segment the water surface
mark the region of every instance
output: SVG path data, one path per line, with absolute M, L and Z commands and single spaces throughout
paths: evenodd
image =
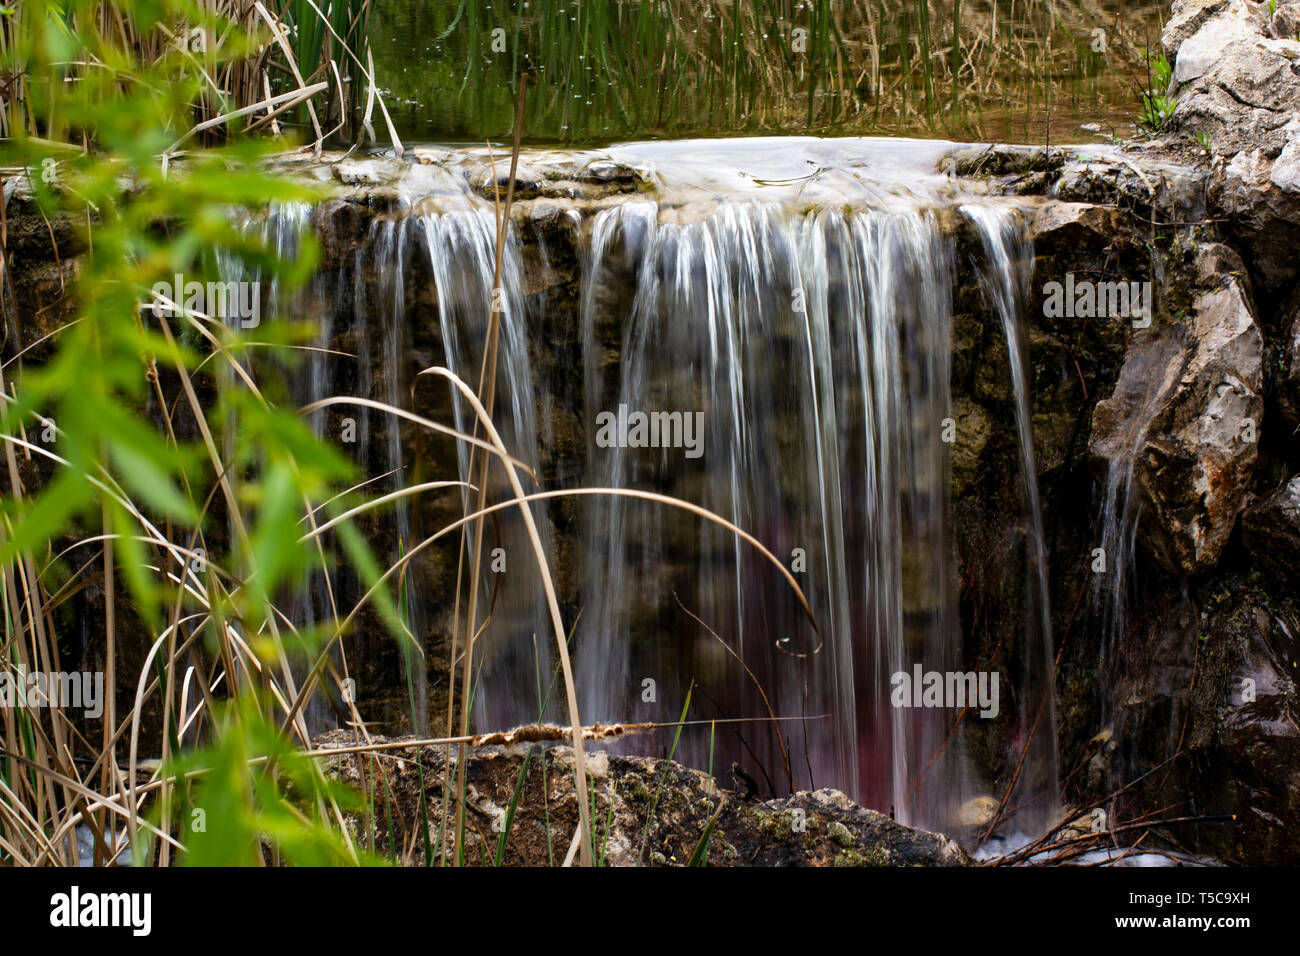
M 480 0 L 388 0 L 373 7 L 370 33 L 379 77 L 401 138 L 438 142 L 506 137 L 512 127 L 519 73 L 532 76 L 525 131 L 530 142 L 604 144 L 621 140 L 766 133 L 805 133 L 944 137 L 962 141 L 1075 142 L 1095 139 L 1097 130 L 1130 136 L 1141 90 L 1148 84 L 1144 50 L 1158 48 L 1163 4 L 1154 0 L 1053 2 L 978 0 L 749 0 L 740 4 L 721 0 L 527 0 L 511 3 Z

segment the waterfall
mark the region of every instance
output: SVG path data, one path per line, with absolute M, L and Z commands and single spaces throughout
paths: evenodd
M 553 631 L 525 524 L 515 511 L 500 513 L 489 521 L 484 540 L 478 614 L 490 623 L 475 645 L 475 656 L 481 663 L 473 707 L 476 725 L 495 728 L 536 720 L 550 710 L 525 691 L 549 683 Z M 474 390 L 478 387 L 495 266 L 496 224 L 492 207 L 474 204 L 419 216 L 418 224 L 437 296 L 437 318 L 444 350 L 444 364 Z M 503 295 L 500 303 L 497 386 L 494 419 L 506 447 L 512 455 L 534 469 L 539 468 L 537 391 L 532 371 L 522 286 L 523 274 L 518 237 L 509 232 L 501 278 Z M 472 408 L 452 392 L 455 425 L 460 432 L 473 433 L 477 424 Z M 490 469 L 489 503 L 512 495 L 502 469 L 495 462 Z M 543 502 L 531 506 L 548 562 L 554 560 Z M 458 466 L 461 479 L 473 483 L 467 444 L 458 443 Z M 466 489 L 462 496 L 468 511 L 477 506 L 477 494 Z M 464 574 L 469 575 L 471 555 L 467 549 Z
M 260 266 L 247 264 L 237 253 L 227 249 L 217 249 L 216 268 L 222 282 L 253 283 L 262 308 L 257 325 L 297 315 L 304 304 L 327 297 L 325 277 L 317 275 L 306 290 L 298 292 L 293 303 L 287 302 L 277 274 L 261 289 L 265 276 Z M 300 255 L 303 239 L 309 229 L 312 206 L 304 202 L 272 202 L 263 217 L 243 215 L 236 226 L 246 234 L 257 233 L 264 248 L 282 263 L 293 263 Z M 312 342 L 284 369 L 284 398 L 298 408 L 330 394 L 331 373 L 326 351 L 333 333 L 332 311 L 324 310 L 324 317 L 317 328 Z M 285 605 L 285 616 L 295 632 L 310 634 L 333 620 L 334 577 L 327 569 L 313 569 L 306 583 L 292 590 Z M 326 691 L 310 695 L 300 718 L 300 726 L 307 734 L 316 734 L 337 726 Z M 286 689 L 295 693 L 310 669 L 314 655 L 290 648 Z M 235 459 L 239 423 L 232 417 L 226 421 L 221 441 L 226 461 Z M 323 436 L 324 412 L 317 409 L 307 420 L 316 437 Z M 240 327 L 241 317 L 231 314 L 220 317 L 233 327 Z M 240 477 L 233 468 L 224 477 L 235 487 Z M 222 365 L 217 374 L 234 379 L 234 371 Z M 232 523 L 227 530 L 233 550 L 236 534 Z M 282 644 L 295 644 L 282 634 Z M 256 336 L 251 327 L 240 331 Z M 283 622 L 277 622 L 283 632 Z
M 442 379 L 418 374 L 428 365 L 444 365 L 477 391 L 492 291 L 496 238 L 493 208 L 467 195 L 453 195 L 437 210 L 424 205 L 404 216 L 376 221 L 369 244 L 380 296 L 359 323 L 367 336 L 377 325 L 382 359 L 379 398 L 387 404 L 409 410 L 418 389 L 445 391 L 457 431 L 473 435 L 477 422 L 472 408 Z M 532 547 L 520 516 L 507 510 L 488 519 L 484 540 L 476 626 L 487 625 L 474 643 L 473 723 L 494 728 L 535 720 L 555 707 L 541 707 L 533 690 L 550 682 L 553 635 Z M 527 334 L 520 242 L 510 235 L 503 268 L 495 423 L 510 454 L 536 471 L 538 465 L 539 416 Z M 427 555 L 411 567 L 406 595 L 408 628 L 423 647 L 432 627 L 452 626 L 450 600 L 431 601 L 422 583 L 428 579 Z M 392 473 L 393 489 L 412 484 L 419 461 L 403 445 L 411 439 L 410 427 L 393 415 L 383 415 L 383 461 L 371 463 L 370 474 Z M 433 529 L 422 528 L 414 504 L 403 498 L 396 506 L 397 547 L 408 551 Z M 415 365 L 412 353 L 415 331 L 435 329 L 442 351 Z M 427 726 L 427 673 L 421 666 L 411 671 L 419 723 Z M 503 472 L 495 462 L 490 469 L 489 502 L 510 494 Z M 454 445 L 455 467 L 460 479 L 471 483 L 469 446 L 462 442 Z M 553 560 L 544 504 L 532 504 L 547 558 Z M 478 493 L 463 489 L 460 500 L 466 511 L 476 507 Z M 473 535 L 467 536 L 462 574 L 470 575 Z M 448 589 L 455 577 L 454 554 Z
M 322 317 L 307 348 L 287 371 L 286 382 L 289 398 L 299 408 L 335 393 L 329 348 L 334 331 L 334 309 L 320 308 L 319 313 Z M 289 619 L 300 632 L 320 636 L 335 622 L 338 575 L 326 568 L 315 568 L 305 584 L 293 591 L 288 608 Z M 290 263 L 298 257 L 303 235 L 309 226 L 311 205 L 295 201 L 280 213 L 274 207 L 267 225 L 275 238 L 271 245 L 280 259 Z M 313 735 L 338 727 L 338 720 L 329 700 L 338 694 L 327 677 L 321 684 L 321 690 L 309 696 L 303 709 L 307 731 Z M 306 301 L 324 302 L 329 300 L 331 291 L 323 276 L 317 275 L 303 296 Z M 317 438 L 325 436 L 326 419 L 324 410 L 317 410 L 308 415 L 308 424 Z M 300 683 L 314 662 L 314 653 L 295 657 L 295 681 Z M 276 279 L 271 285 L 270 303 L 279 303 L 280 293 Z M 342 661 L 338 648 L 333 648 L 330 655 L 337 667 Z
M 815 635 L 779 574 L 734 536 L 658 505 L 614 499 L 589 506 L 584 611 L 577 642 L 578 692 L 591 719 L 672 721 L 661 701 L 680 706 L 692 678 L 697 686 L 695 717 L 766 717 L 766 701 L 780 715 L 809 718 L 777 729 L 762 720 L 717 734 L 696 727 L 684 736 L 687 758 L 703 764 L 713 748 L 757 769 L 776 790 L 787 786 L 785 762 L 797 788 L 833 784 L 904 819 L 933 822 L 945 817 L 960 794 L 961 747 L 946 748 L 952 713 L 890 706 L 890 676 L 920 663 L 928 670 L 950 671 L 960 663 L 948 497 L 948 449 L 939 432 L 948 413 L 953 247 L 930 213 L 816 211 L 797 217 L 770 203 L 727 203 L 694 223 L 659 222 L 655 204 L 635 202 L 603 211 L 594 220 L 581 301 L 587 418 L 618 408 L 704 414 L 703 450 L 696 460 L 675 448 L 589 447 L 595 484 L 649 488 L 702 504 L 753 533 L 795 570 L 821 628 Z M 614 372 L 603 372 L 596 325 L 621 308 L 622 358 Z M 635 293 L 613 302 L 608 291 L 631 278 Z
M 979 268 L 982 288 L 1001 320 L 1006 338 L 1016 410 L 1022 497 L 1027 524 L 1027 563 L 1029 568 L 1026 643 L 1020 684 L 1030 705 L 1020 715 L 1024 754 L 1023 771 L 1012 797 L 1020 808 L 1016 826 L 1027 832 L 1037 832 L 1058 818 L 1059 806 L 1053 647 L 1046 547 L 1034 454 L 1030 381 L 1026 364 L 1024 297 L 1032 274 L 1033 252 L 1013 211 L 986 206 L 966 205 L 961 208 L 980 236 L 986 258 Z
M 1135 481 L 1135 469 L 1153 421 L 1182 367 L 1178 359 L 1184 343 L 1177 334 L 1150 335 L 1133 342 L 1111 398 L 1106 401 L 1120 412 L 1120 427 L 1105 441 L 1094 445 L 1093 452 L 1107 460 L 1106 474 L 1098 540 L 1103 562 L 1093 574 L 1092 609 L 1102 629 L 1099 667 L 1119 658 L 1117 646 L 1128 628 L 1128 612 L 1134 589 L 1133 571 L 1141 506 L 1140 486 Z
M 612 747 L 666 754 L 725 777 L 730 766 L 764 795 L 831 785 L 910 824 L 950 826 L 963 803 L 994 788 L 973 769 L 962 726 L 975 708 L 897 698 L 898 678 L 918 672 L 965 675 L 978 666 L 962 639 L 950 486 L 951 354 L 956 241 L 944 204 L 858 182 L 863 174 L 839 172 L 811 204 L 793 177 L 776 197 L 718 194 L 712 186 L 685 185 L 690 201 L 637 197 L 592 207 L 566 238 L 579 272 L 567 330 L 579 354 L 562 361 L 550 353 L 552 327 L 515 221 L 505 246 L 496 422 L 511 453 L 536 468 L 556 449 L 551 402 L 563 401 L 581 418 L 577 468 L 550 485 L 605 486 L 655 492 L 701 505 L 757 537 L 799 582 L 813 619 L 769 559 L 726 529 L 660 502 L 614 496 L 586 497 L 560 506 L 566 534 L 553 541 L 547 509 L 534 505 L 548 559 L 573 582 L 566 603 L 583 721 L 674 723 L 690 697 L 689 726 L 619 741 Z M 477 387 L 494 266 L 495 222 L 490 203 L 453 190 L 375 224 L 369 249 L 383 301 L 361 334 L 382 336 L 387 400 L 405 407 L 422 385 L 411 377 L 415 332 L 436 343 L 432 357 Z M 1019 828 L 1049 823 L 1058 798 L 1047 557 L 1034 458 L 1024 307 L 1033 254 L 1018 216 L 997 205 L 959 207 L 982 241 L 977 273 L 1011 355 L 1027 575 L 1025 637 L 999 702 L 1015 710 L 1007 766 L 1024 759 L 1011 805 Z M 523 525 L 507 510 L 489 524 L 479 602 L 487 627 L 475 647 L 474 726 L 495 730 L 538 719 L 538 692 L 553 683 L 550 625 Z M 383 465 L 411 483 L 410 438 L 390 422 Z M 449 591 L 425 602 L 426 628 L 451 615 Z M 474 431 L 471 410 L 448 390 L 446 400 L 458 430 Z M 845 183 L 860 190 L 852 208 L 823 200 L 824 190 Z M 463 443 L 452 452 L 459 475 L 469 481 L 469 454 Z M 535 234 L 527 254 L 546 262 L 547 242 Z M 399 519 L 399 535 L 421 536 L 409 517 Z M 504 555 L 503 574 L 489 568 L 492 554 Z
M 408 219 L 376 221 L 370 245 L 377 263 L 376 274 L 379 345 L 379 400 L 391 407 L 409 411 L 409 391 L 412 372 L 408 358 L 407 272 L 409 223 Z M 423 562 L 415 558 L 408 566 L 399 597 L 405 612 L 403 622 L 407 632 L 400 645 L 414 731 L 422 734 L 429 731 L 427 646 L 426 635 L 428 618 L 424 591 L 420 584 Z M 413 483 L 411 462 L 406 461 L 402 445 L 403 419 L 386 412 L 380 418 L 384 434 L 382 462 L 370 468 L 370 475 L 387 475 L 393 491 Z M 416 545 L 411 501 L 400 498 L 394 508 L 395 539 L 392 543 L 392 561 L 402 557 Z M 366 316 L 361 324 L 371 324 Z
M 618 379 L 586 397 L 588 416 L 620 407 L 675 414 L 684 425 L 699 420 L 698 448 L 588 448 L 594 484 L 648 488 L 698 503 L 760 536 L 780 556 L 802 549 L 809 570 L 807 590 L 823 627 L 841 627 L 848 613 L 830 375 L 824 288 L 804 289 L 800 251 L 817 244 L 816 224 L 794 222 L 769 205 L 724 205 L 715 215 L 686 225 L 657 225 L 655 207 L 636 203 L 601 214 L 594 226 L 595 242 L 617 241 L 623 261 L 617 265 L 594 255 L 584 283 L 583 339 L 591 349 L 600 299 L 593 294 L 608 266 L 631 269 L 636 275 L 635 294 L 626 305 Z M 755 670 L 776 711 L 798 714 L 811 703 L 807 690 L 836 709 L 834 744 L 817 750 L 817 763 L 789 769 L 802 780 L 853 777 L 856 758 L 850 736 L 853 664 L 849 645 L 829 645 L 825 654 L 770 675 L 757 673 L 786 644 L 783 660 L 798 661 L 818 642 L 787 589 L 774 587 L 773 571 L 756 562 L 752 549 L 723 530 L 656 505 L 615 498 L 590 505 L 584 551 L 587 560 L 586 603 L 578 632 L 577 670 L 580 698 L 596 720 L 672 720 L 660 704 L 684 699 L 686 673 L 706 673 L 717 684 L 700 690 L 756 702 L 750 680 L 722 646 L 723 641 Z M 752 743 L 776 766 L 790 759 L 761 727 Z M 810 465 L 797 473 L 782 473 L 781 445 Z M 705 753 L 708 742 L 691 733 L 685 753 Z M 680 603 L 705 624 L 683 629 Z M 832 648 L 842 655 L 839 668 L 823 666 Z M 600 365 L 599 354 L 583 355 L 588 371 Z M 787 393 L 771 387 L 778 380 L 794 385 Z M 785 507 L 792 495 L 800 508 Z

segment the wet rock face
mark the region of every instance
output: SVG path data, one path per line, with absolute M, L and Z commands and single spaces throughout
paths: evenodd
M 1248 510 L 1243 519 L 1243 531 L 1245 547 L 1256 565 L 1281 581 L 1289 581 L 1292 586 L 1300 585 L 1300 475 L 1296 475 L 1262 502 Z
M 1278 163 L 1256 151 L 1215 159 L 1213 169 L 1195 168 L 1193 155 L 1173 143 L 1120 150 L 1064 149 L 1053 163 L 1040 151 L 1004 147 L 960 153 L 964 172 L 985 177 L 991 191 L 1052 197 L 1034 216 L 1035 290 L 1066 272 L 1155 281 L 1156 314 L 1150 329 L 1133 329 L 1129 323 L 1052 320 L 1030 303 L 1036 444 L 1053 573 L 1054 636 L 1065 644 L 1058 698 L 1062 766 L 1089 799 L 1103 799 L 1134 779 L 1141 782 L 1109 805 L 1124 819 L 1179 806 L 1179 815 L 1211 818 L 1165 830 L 1183 847 L 1239 863 L 1296 863 L 1297 741 L 1295 568 L 1300 566 L 1293 485 L 1282 477 L 1296 474 L 1295 427 L 1300 421 L 1300 293 L 1288 271 L 1297 267 L 1290 196 L 1272 178 Z M 1101 641 L 1104 625 L 1087 607 L 1074 619 L 1086 549 L 1096 545 L 1098 496 L 1109 462 L 1132 460 L 1141 519 L 1128 624 L 1111 644 Z M 991 598 L 1000 580 L 997 537 L 963 547 L 964 599 L 973 602 L 968 640 L 985 647 L 982 620 L 1009 620 L 1008 604 Z M 1131 242 L 1154 224 L 1195 222 L 1226 215 L 1224 231 L 1235 249 L 1208 241 L 1205 230 L 1163 235 L 1136 254 Z M 1043 452 L 1044 416 L 1082 407 L 1085 417 L 1063 459 Z M 986 510 L 1001 486 L 977 474 L 973 493 L 954 488 L 958 533 L 984 519 L 966 514 L 971 502 Z M 1177 7 L 1187 12 L 1170 29 L 1184 40 L 1229 4 L 1211 0 Z M 1068 381 L 1044 375 L 1057 353 L 1086 385 L 1087 395 L 1068 394 Z M 1268 450 L 1258 453 L 1233 426 L 1250 419 Z M 980 438 L 994 448 L 1007 418 L 999 411 Z M 1264 291 L 1265 310 L 1257 313 L 1251 289 Z M 1253 681 L 1255 700 L 1242 700 L 1246 677 Z M 954 370 L 961 369 L 962 342 L 955 339 Z M 1225 189 L 1227 167 L 1233 166 L 1235 194 Z M 1244 507 L 1240 540 L 1232 531 Z M 1098 660 L 1107 676 L 1098 687 Z
M 1147 604 L 1141 623 L 1144 637 L 1126 649 L 1127 666 L 1115 683 L 1114 742 L 1093 764 L 1109 766 L 1110 784 L 1138 780 L 1140 784 L 1121 798 L 1123 814 L 1133 816 L 1178 804 L 1180 816 L 1194 820 L 1167 830 L 1179 843 L 1229 862 L 1257 865 L 1293 865 L 1300 860 L 1300 837 L 1294 825 L 1300 814 L 1300 659 L 1300 614 L 1292 595 L 1278 592 L 1275 581 L 1265 574 L 1230 573 L 1192 590 L 1186 597 L 1170 593 Z M 1153 767 L 1162 767 L 1161 772 L 1140 776 Z
M 321 247 L 322 259 L 327 268 L 336 268 L 347 261 L 357 251 L 365 248 L 369 242 L 368 229 L 373 214 L 360 203 L 341 198 L 330 198 L 314 209 L 312 215 L 313 231 Z
M 1258 433 L 1263 415 L 1263 340 L 1240 280 L 1212 271 L 1208 279 L 1219 286 L 1202 290 L 1193 301 L 1190 316 L 1172 328 L 1137 339 L 1131 347 L 1114 394 L 1098 404 L 1093 416 L 1092 454 L 1108 463 L 1136 455 L 1136 473 L 1144 508 L 1138 536 L 1169 573 L 1185 578 L 1215 568 L 1245 502 L 1257 454 Z
M 594 803 L 595 855 L 606 866 L 666 865 L 751 866 L 962 866 L 972 862 L 958 844 L 945 836 L 905 826 L 878 812 L 859 807 L 838 791 L 824 789 L 761 802 L 720 787 L 711 776 L 673 762 L 588 751 L 587 761 Z M 522 778 L 522 788 L 506 844 L 503 864 L 541 866 L 561 864 L 578 823 L 572 752 L 567 746 L 511 746 L 471 750 L 467 771 L 466 858 L 470 864 L 492 863 L 505 816 Z M 423 770 L 428 811 L 435 829 L 441 811 L 444 747 L 390 751 L 382 760 L 391 794 L 393 833 L 407 863 L 422 863 L 419 765 Z M 374 763 L 347 753 L 327 760 L 329 766 L 343 781 L 359 789 L 371 788 Z M 354 741 L 338 731 L 318 741 L 319 746 L 346 746 Z M 380 853 L 387 853 L 388 820 L 376 821 Z M 376 806 L 382 815 L 385 804 L 381 782 Z
M 1278 401 L 1280 410 L 1287 421 L 1292 424 L 1300 424 L 1300 290 L 1297 290 L 1297 295 L 1293 296 L 1292 305 L 1287 314 L 1294 315 L 1295 319 L 1290 328 L 1282 344 L 1279 355 Z
M 1300 841 L 1296 837 L 1293 824 L 1300 812 L 1300 700 L 1296 683 L 1300 678 L 1300 643 L 1284 617 L 1265 606 L 1253 606 L 1240 615 L 1243 633 L 1238 643 L 1239 658 L 1221 706 L 1228 708 L 1219 743 L 1233 772 L 1229 776 L 1241 824 L 1236 835 L 1239 844 L 1252 849 L 1257 858 L 1279 862 L 1300 860 Z M 1296 531 L 1295 487 L 1293 491 L 1290 510 L 1292 536 Z
M 1158 142 L 1050 148 L 996 145 L 963 148 L 943 159 L 943 170 L 986 181 L 992 193 L 1044 196 L 1068 204 L 1090 204 L 1097 209 L 1085 215 L 1092 221 L 1081 224 L 1087 227 L 1099 225 L 1105 217 L 1110 217 L 1110 236 L 1116 231 L 1120 212 L 1137 212 L 1147 224 L 1197 221 L 1206 217 L 1205 193 L 1208 174 L 1195 151 Z M 1078 218 L 1078 211 L 1066 212 L 1063 218 Z

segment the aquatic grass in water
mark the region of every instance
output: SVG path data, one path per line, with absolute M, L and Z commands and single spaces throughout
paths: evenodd
M 1158 27 L 1159 3 L 1149 2 L 1120 18 L 1103 3 L 1066 9 L 1031 0 L 1000 4 L 967 0 L 888 0 L 881 4 L 852 0 L 702 0 L 672 4 L 661 0 L 541 0 L 512 4 L 481 1 L 408 0 L 375 8 L 372 35 L 383 85 L 403 104 L 394 122 L 408 139 L 448 140 L 504 137 L 510 130 L 519 70 L 534 77 L 524 131 L 531 142 L 605 142 L 629 138 L 775 132 L 941 135 L 966 139 L 1036 141 L 1092 138 L 1077 126 L 1088 121 L 1110 122 L 1122 133 L 1133 107 L 1129 76 L 1141 70 L 1143 37 Z

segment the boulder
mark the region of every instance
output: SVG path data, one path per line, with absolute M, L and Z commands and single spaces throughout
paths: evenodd
M 1270 172 L 1269 181 L 1284 193 L 1300 194 L 1300 117 L 1293 117 L 1285 129 L 1287 139 Z
M 1300 4 L 1286 3 L 1269 13 L 1263 4 L 1193 0 L 1174 4 L 1174 15 L 1164 31 L 1162 43 L 1173 64 L 1172 94 L 1177 102 L 1169 124 L 1172 131 L 1205 143 L 1215 160 L 1209 194 L 1212 216 L 1225 221 L 1224 232 L 1245 256 L 1261 296 L 1270 297 L 1285 291 L 1300 270 L 1294 250 L 1300 239 L 1300 50 L 1300 40 L 1290 28 L 1300 17 Z
M 878 812 L 859 806 L 838 790 L 822 789 L 759 802 L 750 794 L 723 789 L 710 775 L 670 761 L 587 751 L 597 855 L 608 866 L 707 864 L 711 866 L 962 866 L 972 861 L 951 838 L 903 825 Z M 505 846 L 504 862 L 509 865 L 557 866 L 563 861 L 578 821 L 571 748 L 555 743 L 493 745 L 470 749 L 467 770 L 466 858 L 470 863 L 491 862 L 509 806 L 518 798 Z M 422 863 L 420 798 L 422 787 L 434 828 L 440 811 L 444 747 L 403 748 L 389 751 L 387 783 L 393 813 L 392 830 L 409 863 Z M 358 789 L 367 785 L 372 769 L 363 756 L 342 754 L 325 759 L 330 772 Z M 353 743 L 349 734 L 337 731 L 316 741 L 324 749 Z M 380 852 L 386 852 L 390 821 L 380 820 L 375 827 Z
M 1278 4 L 1275 8 L 1268 24 L 1270 35 L 1279 39 L 1300 39 L 1300 3 L 1295 0 Z
M 1266 296 L 1280 296 L 1294 281 L 1300 269 L 1300 260 L 1295 251 L 1300 241 L 1300 192 L 1290 190 L 1292 175 L 1285 167 L 1274 176 L 1279 162 L 1290 162 L 1291 152 L 1272 160 L 1261 148 L 1237 153 L 1230 161 L 1215 160 L 1208 196 L 1215 216 L 1224 220 L 1224 231 L 1251 265 L 1251 275 L 1259 292 Z
M 1137 336 L 1131 345 L 1113 395 L 1098 404 L 1093 417 L 1092 454 L 1102 462 L 1133 461 L 1143 507 L 1138 536 L 1162 565 L 1175 576 L 1186 577 L 1212 570 L 1219 559 L 1245 502 L 1257 454 L 1258 429 L 1263 415 L 1263 341 L 1247 294 L 1238 276 L 1220 274 L 1218 287 L 1205 289 L 1193 300 L 1190 317 L 1154 334 Z M 1201 258 L 1222 252 L 1211 248 Z
M 1300 99 L 1300 42 L 1259 37 L 1242 23 L 1220 19 L 1213 21 L 1183 45 L 1173 69 L 1177 102 L 1171 122 L 1172 128 L 1195 136 L 1202 133 L 1214 154 L 1229 156 L 1246 149 L 1261 148 L 1270 158 L 1278 155 L 1286 141 L 1286 128 Z
M 1199 32 L 1206 22 L 1226 12 L 1230 5 L 1230 0 L 1175 0 L 1172 7 L 1173 15 L 1165 26 L 1162 33 L 1162 44 L 1167 58 L 1172 62 L 1175 58 L 1183 42 Z

